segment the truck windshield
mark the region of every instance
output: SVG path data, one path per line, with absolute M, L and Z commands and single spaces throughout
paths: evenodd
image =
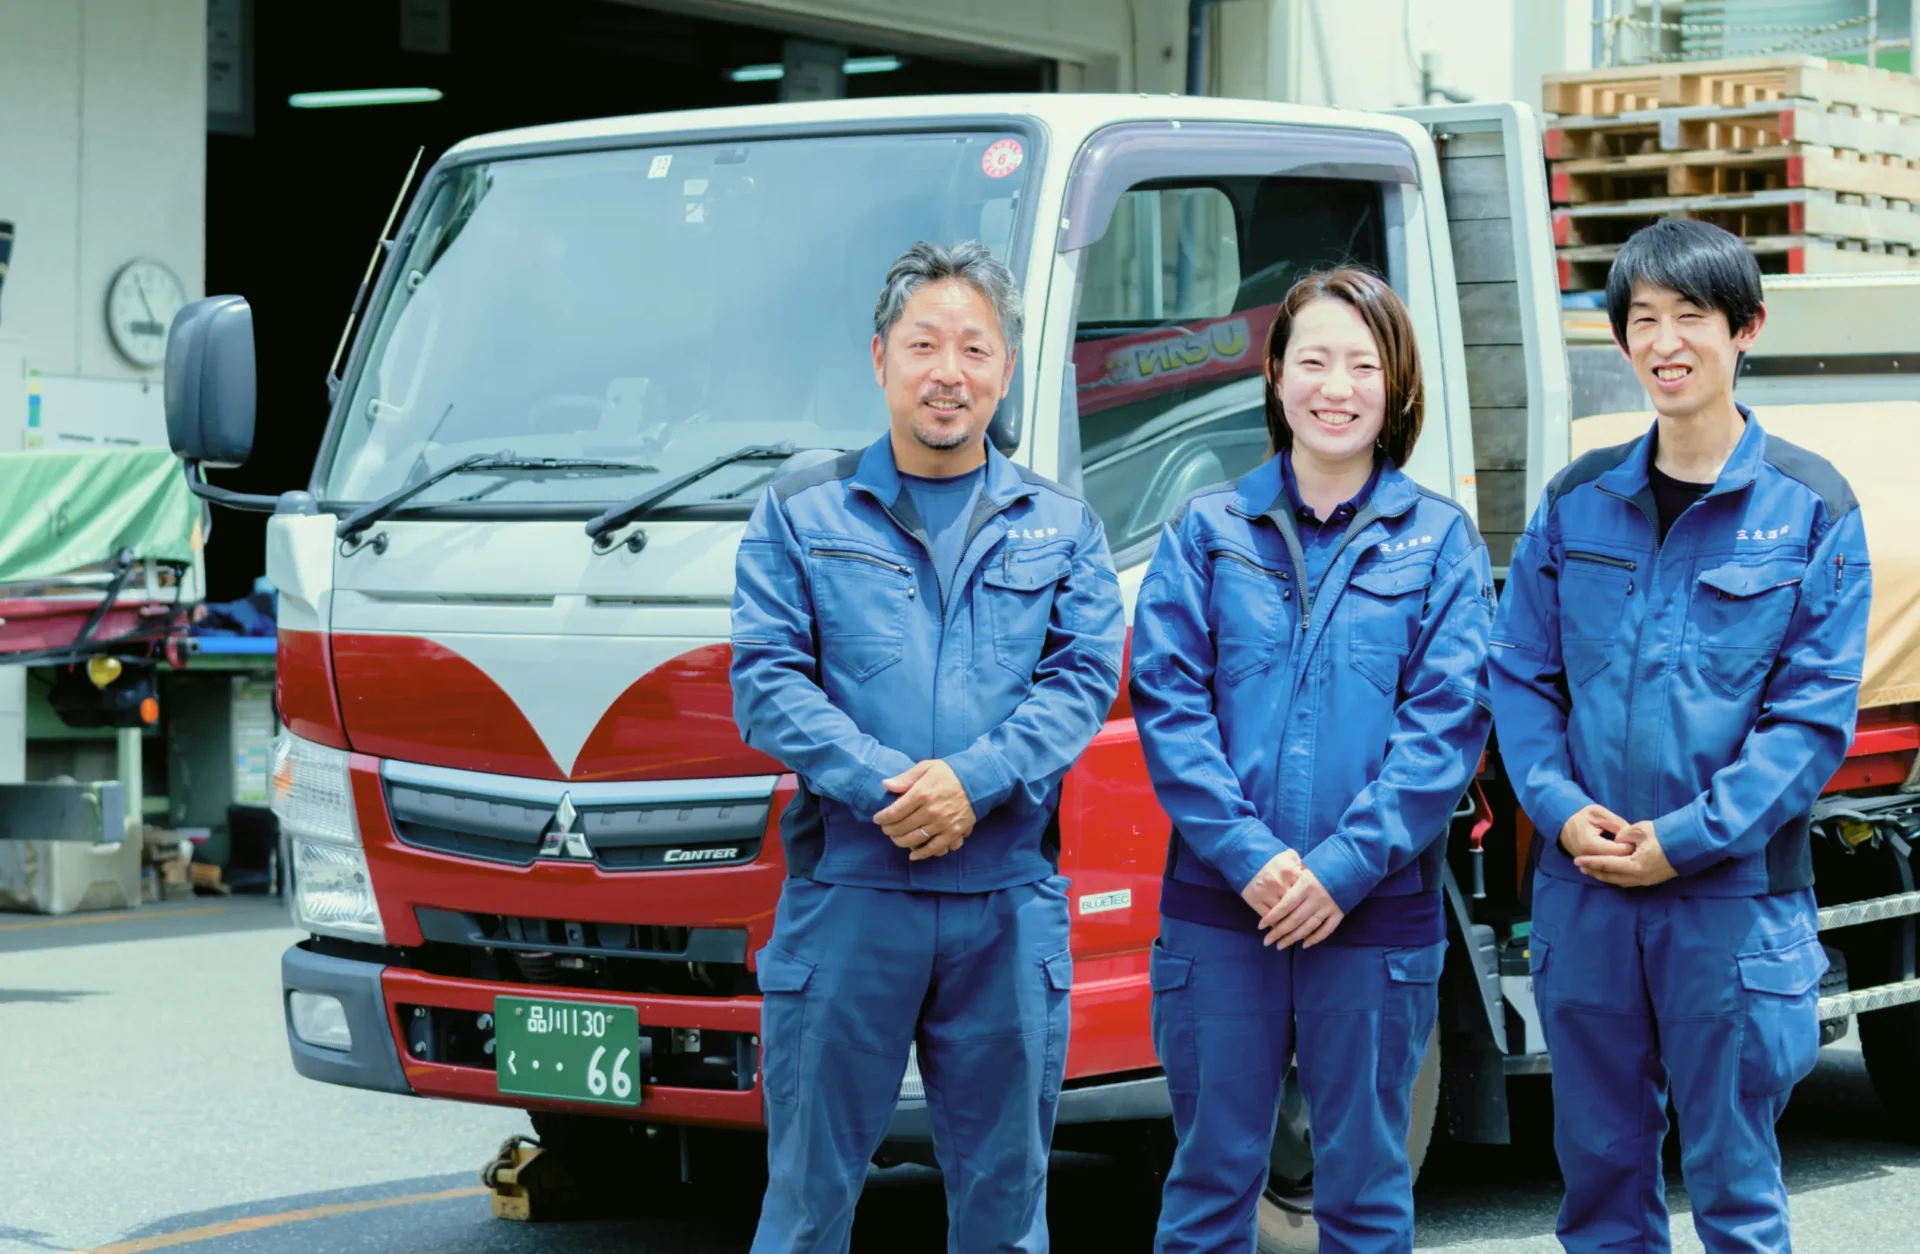
M 426 210 L 389 264 L 397 266 L 362 366 L 323 455 L 321 493 L 331 503 L 377 499 L 466 457 L 589 458 L 632 464 L 632 470 L 586 475 L 527 474 L 510 468 L 446 478 L 413 497 L 408 508 L 463 502 L 591 506 L 621 501 L 745 445 L 851 449 L 872 442 L 888 422 L 869 356 L 873 311 L 889 262 L 917 240 L 979 239 L 1021 271 L 1010 249 L 1025 208 L 1022 142 L 1012 134 L 984 131 L 829 136 L 543 155 L 456 167 L 430 186 Z M 746 498 L 780 463 L 746 460 L 690 485 L 668 505 Z

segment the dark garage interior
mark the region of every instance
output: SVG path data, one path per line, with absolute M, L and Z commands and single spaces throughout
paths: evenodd
M 413 7 L 390 0 L 332 0 L 325 5 L 251 4 L 251 115 L 248 125 L 208 134 L 206 291 L 246 296 L 254 311 L 259 385 L 259 415 L 254 453 L 246 467 L 212 474 L 223 487 L 265 494 L 306 487 L 328 413 L 325 376 L 375 240 L 417 150 L 422 172 L 461 138 L 516 126 L 678 109 L 776 102 L 783 92 L 778 78 L 734 80 L 739 68 L 779 65 L 789 38 L 820 35 L 744 25 L 610 0 L 471 0 Z M 1045 90 L 1051 87 L 1052 64 L 983 51 L 938 55 L 844 38 L 846 57 L 898 68 L 845 74 L 843 94 L 854 97 Z M 217 601 L 243 596 L 264 566 L 265 518 L 219 510 L 207 556 L 208 598 Z M 368 107 L 294 108 L 293 93 L 427 86 L 443 94 L 436 102 Z M 443 24 L 426 32 L 431 53 L 403 49 L 401 9 L 439 9 Z

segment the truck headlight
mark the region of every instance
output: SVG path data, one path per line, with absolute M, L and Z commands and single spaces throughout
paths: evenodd
M 315 933 L 382 944 L 386 941 L 353 807 L 348 753 L 283 733 L 273 747 L 269 790 L 271 806 L 290 847 L 292 912 L 296 923 Z

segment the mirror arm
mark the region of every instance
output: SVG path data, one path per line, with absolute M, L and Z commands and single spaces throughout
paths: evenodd
M 215 504 L 246 512 L 273 513 L 281 499 L 277 496 L 235 492 L 206 482 L 199 460 L 183 458 L 182 463 L 190 491 L 196 496 Z

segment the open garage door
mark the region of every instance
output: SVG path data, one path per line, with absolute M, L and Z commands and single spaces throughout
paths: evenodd
M 262 434 L 249 465 L 220 479 L 238 490 L 271 493 L 306 486 L 329 408 L 324 377 L 372 244 L 415 153 L 424 148 L 423 169 L 459 139 L 479 133 L 582 118 L 816 98 L 1048 90 L 1055 62 L 1004 47 L 973 47 L 911 31 L 921 0 L 871 6 L 877 21 L 860 25 L 808 14 L 808 4 L 674 3 L 659 6 L 615 0 L 421 0 L 397 7 L 391 0 L 333 0 L 321 6 L 215 0 L 210 13 L 243 12 L 241 69 L 249 107 L 209 117 L 206 290 L 246 296 L 255 315 Z M 264 567 L 264 518 L 227 514 L 207 552 L 208 599 L 243 596 Z M 820 13 L 854 6 L 822 2 Z

